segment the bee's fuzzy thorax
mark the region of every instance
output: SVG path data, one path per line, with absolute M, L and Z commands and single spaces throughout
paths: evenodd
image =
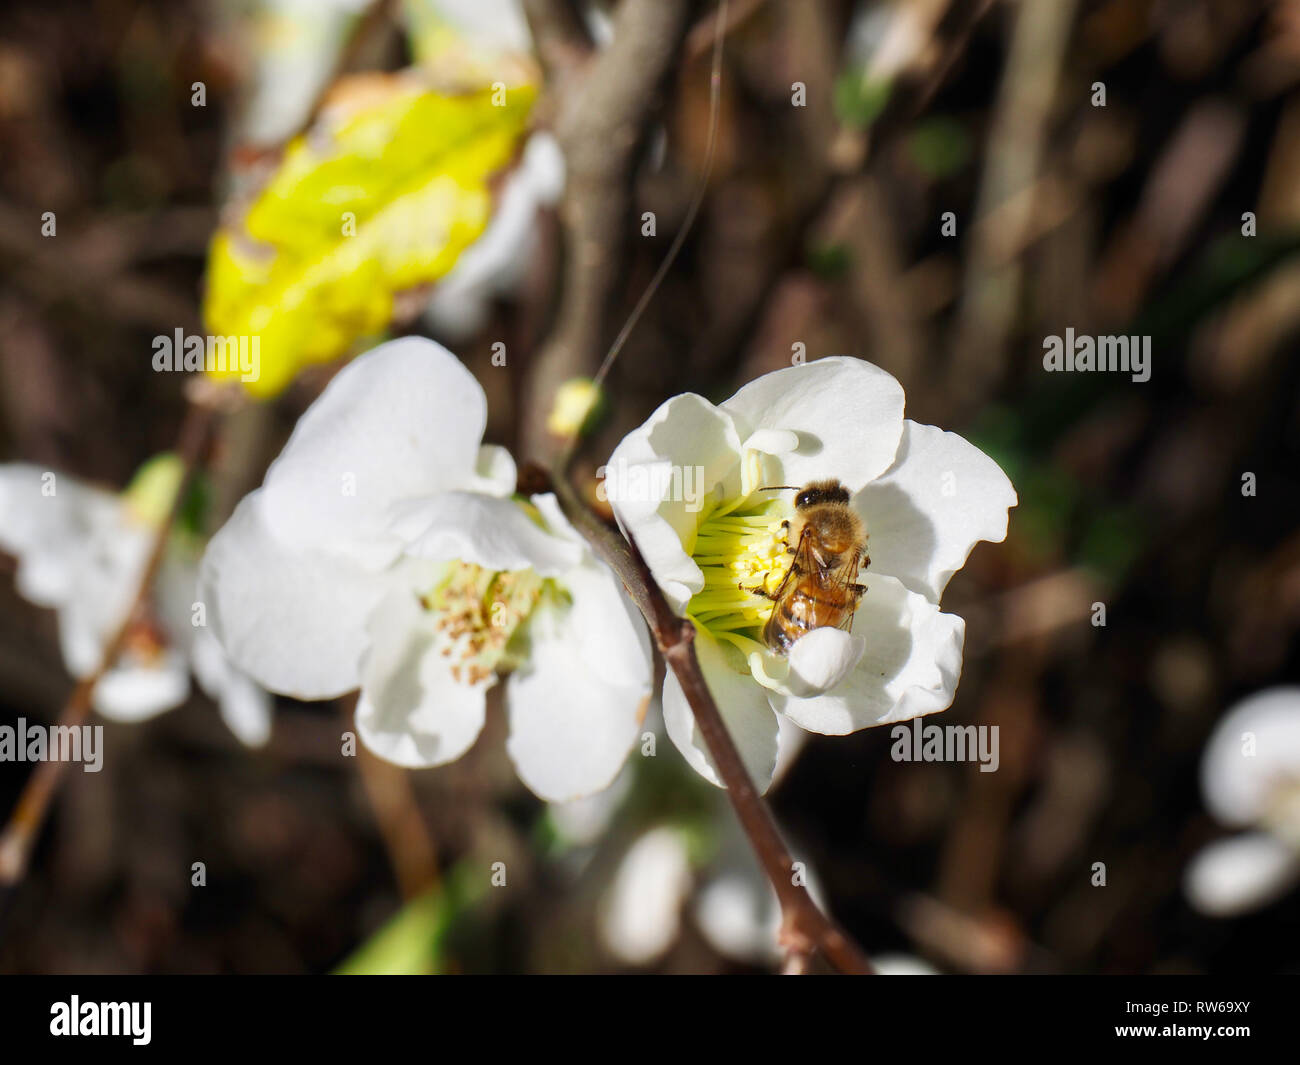
M 795 498 L 796 511 L 802 511 L 825 504 L 840 505 L 847 505 L 850 498 L 849 490 L 838 479 L 828 479 L 811 482 L 798 491 Z
M 838 503 L 820 503 L 800 510 L 791 525 L 792 542 L 796 543 L 805 526 L 811 525 L 816 531 L 818 540 L 828 549 L 838 554 L 851 550 L 865 543 L 866 537 L 865 524 L 860 516 L 847 505 Z

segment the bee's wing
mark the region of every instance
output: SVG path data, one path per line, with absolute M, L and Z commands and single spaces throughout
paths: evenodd
M 773 609 L 763 629 L 763 638 L 770 647 L 784 648 L 780 619 L 782 604 L 787 594 L 798 587 L 798 579 L 800 575 L 813 572 L 817 564 L 811 552 L 811 543 L 806 526 L 801 531 L 794 555 L 775 593 L 771 597 L 774 603 Z
M 799 540 L 792 560 L 774 596 L 778 602 L 788 590 L 792 590 L 792 580 L 797 587 L 797 576 L 817 572 L 819 568 L 819 564 L 812 552 L 812 542 L 806 527 L 801 530 Z
M 846 606 L 844 615 L 835 627 L 851 633 L 852 625 L 860 593 L 856 590 L 856 582 L 860 567 L 860 555 L 855 554 L 852 561 L 841 566 L 836 571 L 826 574 L 826 583 L 844 594 Z

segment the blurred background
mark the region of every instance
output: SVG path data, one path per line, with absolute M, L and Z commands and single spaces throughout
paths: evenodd
M 532 30 L 519 4 L 14 0 L 0 32 L 0 456 L 120 491 L 149 457 L 174 446 L 185 408 L 183 377 L 151 370 L 154 336 L 200 332 L 208 242 L 314 115 L 332 78 L 509 52 L 535 64 L 542 92 L 530 123 L 554 131 L 569 160 L 568 192 L 536 201 L 487 282 L 420 286 L 395 305 L 390 332 L 429 334 L 455 350 L 489 392 L 488 439 L 536 455 L 556 382 L 591 373 L 663 258 L 702 181 L 706 195 L 686 243 L 607 381 L 605 409 L 576 466 L 586 492 L 613 445 L 670 394 L 691 389 L 716 400 L 798 354 L 858 354 L 899 377 L 912 419 L 958 430 L 999 460 L 1020 493 L 1005 544 L 980 544 L 943 599 L 968 621 L 964 673 L 953 708 L 926 723 L 999 725 L 1001 767 L 891 761 L 888 729 L 798 743 L 770 802 L 821 899 L 869 951 L 904 969 L 944 972 L 1295 972 L 1300 966 L 1300 890 L 1228 917 L 1206 915 L 1188 901 L 1183 877 L 1200 850 L 1227 834 L 1202 797 L 1201 756 L 1218 719 L 1243 696 L 1300 679 L 1300 6 L 1295 0 L 733 0 L 725 36 L 715 158 L 707 170 L 715 5 L 691 3 L 629 138 L 629 176 L 612 207 L 627 236 L 612 242 L 595 318 L 575 327 L 574 204 L 613 148 L 572 117 L 573 85 L 618 40 L 620 3 L 531 4 Z M 106 722 L 104 771 L 68 773 L 0 929 L 0 972 L 762 971 L 774 968 L 773 910 L 723 796 L 688 769 L 661 729 L 656 757 L 634 757 L 611 792 L 576 805 L 548 807 L 522 788 L 504 754 L 500 706 L 473 751 L 447 768 L 411 773 L 338 751 L 349 708 L 277 699 L 269 743 L 245 749 L 198 688 L 180 708 L 137 725 Z M 17 594 L 12 559 L 0 569 L 0 713 L 53 722 L 71 687 L 53 614 Z M 280 396 L 230 416 L 206 478 L 209 533 L 260 477 L 330 370 L 312 367 Z M 1065 332 L 1151 336 L 1151 377 L 1043 372 L 1043 340 Z M 31 766 L 1 763 L 0 817 L 14 807 Z M 490 884 L 491 863 L 506 862 L 507 884 Z M 194 861 L 207 866 L 206 887 L 190 886 Z

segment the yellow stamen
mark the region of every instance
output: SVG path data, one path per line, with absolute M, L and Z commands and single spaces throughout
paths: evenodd
M 488 679 L 493 673 L 511 667 L 510 643 L 515 635 L 527 621 L 551 583 L 529 569 L 514 571 L 492 571 L 471 563 L 453 563 L 440 585 L 420 598 L 421 605 L 433 616 L 433 623 L 442 643 L 440 654 L 455 660 L 451 672 L 456 680 L 472 684 Z
M 773 595 L 788 567 L 786 528 L 784 523 L 792 511 L 779 497 L 744 497 L 719 504 L 699 525 L 691 549 L 692 557 L 704 575 L 704 588 L 692 598 L 686 611 L 695 625 L 747 654 L 761 648 L 762 630 L 773 610 L 772 600 L 747 589 L 761 588 Z

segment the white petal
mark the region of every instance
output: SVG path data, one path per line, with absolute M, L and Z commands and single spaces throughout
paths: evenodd
M 775 788 L 784 778 L 804 750 L 810 734 L 798 726 L 789 718 L 783 715 L 778 715 L 778 753 L 773 775 L 772 787 Z
M 561 584 L 573 600 L 566 622 L 574 638 L 586 651 L 590 668 L 613 683 L 649 687 L 654 671 L 648 631 L 639 611 L 634 607 L 614 573 L 587 548 L 585 542 L 564 516 L 555 497 L 549 493 L 532 496 L 532 501 L 554 535 L 580 545 L 583 555 L 582 564 L 562 575 Z
M 19 595 L 36 606 L 55 607 L 65 602 L 74 594 L 76 566 L 74 557 L 55 550 L 31 551 L 21 558 L 15 574 L 15 587 Z
M 943 613 L 925 597 L 909 591 L 892 577 L 867 575 L 867 589 L 854 620 L 854 633 L 865 640 L 865 652 L 855 668 L 834 691 L 806 700 L 771 692 L 772 705 L 807 730 L 829 735 L 843 735 L 865 727 L 896 722 L 945 709 L 951 704 L 960 677 L 964 636 L 964 619 Z
M 184 657 L 173 651 L 167 651 L 158 660 L 147 663 L 125 663 L 110 670 L 96 683 L 92 697 L 94 708 L 109 719 L 125 723 L 133 723 L 146 720 L 182 704 L 189 695 L 189 669 Z
M 38 605 L 57 608 L 61 648 L 68 668 L 76 676 L 86 676 L 99 666 L 103 649 L 129 613 L 149 550 L 149 529 L 132 521 L 124 504 L 117 496 L 85 484 L 68 475 L 51 473 L 28 464 L 0 465 L 0 548 L 17 556 L 16 587 L 20 594 Z
M 115 495 L 86 484 L 66 474 L 56 474 L 28 464 L 0 464 L 0 549 L 15 556 L 19 562 L 14 582 L 20 595 L 39 606 L 59 607 L 76 593 L 80 575 L 94 560 L 91 542 L 112 549 L 116 530 L 125 524 L 124 506 Z
M 549 805 L 548 814 L 558 836 L 568 846 L 583 847 L 595 844 L 609 826 L 633 786 L 633 772 L 625 768 L 610 787 L 602 791 L 577 799 Z
M 404 551 L 409 557 L 441 561 L 459 561 L 473 563 L 491 570 L 517 570 L 530 568 L 543 576 L 556 576 L 578 565 L 583 555 L 583 548 L 573 541 L 553 535 L 543 529 L 513 500 L 461 492 L 449 492 L 395 509 L 393 527 L 401 530 L 409 541 Z
M 119 507 L 115 519 L 109 525 L 92 527 L 76 544 L 72 592 L 58 610 L 60 645 L 69 670 L 76 676 L 83 677 L 97 669 L 107 646 L 132 609 L 150 549 L 151 535 L 144 527 L 127 522 Z
M 66 513 L 66 499 L 57 495 L 57 474 L 55 480 L 56 494 L 50 497 L 41 492 L 43 472 L 38 466 L 22 463 L 0 464 L 0 549 L 18 558 L 42 541 L 51 529 L 63 524 Z
M 695 906 L 696 923 L 712 947 L 727 957 L 753 964 L 771 964 L 781 956 L 778 941 L 781 923 L 780 905 L 769 883 L 736 869 L 731 869 L 711 879 L 699 893 Z
M 795 694 L 806 699 L 834 688 L 855 668 L 865 651 L 865 642 L 863 638 L 833 627 L 822 627 L 807 633 L 795 642 L 789 653 L 790 672 L 787 682 Z
M 598 925 L 603 942 L 620 959 L 630 964 L 647 964 L 663 954 L 676 939 L 680 925 L 680 911 L 691 886 L 691 874 L 686 846 L 679 833 L 669 828 L 657 828 L 639 838 L 627 852 L 598 907 Z
M 613 781 L 637 740 L 651 685 L 651 662 L 645 628 L 634 623 L 608 572 L 579 572 L 567 578 L 574 604 L 565 611 L 543 603 L 528 622 L 529 660 L 506 681 L 510 728 L 507 750 L 525 784 L 541 798 L 562 802 L 604 789 Z
M 239 122 L 240 137 L 257 145 L 275 146 L 292 136 L 308 117 L 314 101 L 334 73 L 338 54 L 349 39 L 347 30 L 358 4 L 353 2 L 310 0 L 274 0 L 259 13 L 263 23 L 253 58 L 257 64 L 251 78 L 251 93 Z
M 796 452 L 801 441 L 797 432 L 784 429 L 762 428 L 754 432 L 744 441 L 743 450 L 754 450 L 773 455 L 780 455 Z
M 367 747 L 389 762 L 413 768 L 436 766 L 455 760 L 473 745 L 484 725 L 486 691 L 495 681 L 495 677 L 473 684 L 454 678 L 451 659 L 443 656 L 435 642 L 433 617 L 420 609 L 415 591 L 397 588 L 375 610 L 370 625 L 372 648 L 365 664 L 363 687 L 356 714 L 357 730 Z
M 721 406 L 736 417 L 742 436 L 767 428 L 798 433 L 798 451 L 778 455 L 784 483 L 798 486 L 817 479 L 836 477 L 854 491 L 882 473 L 893 463 L 903 426 L 904 392 L 892 375 L 866 361 L 837 355 L 769 373 L 748 384 Z
M 304 699 L 330 698 L 354 689 L 360 684 L 360 661 L 367 645 L 366 620 L 387 586 L 380 576 L 362 571 L 351 559 L 284 543 L 270 530 L 263 508 L 263 489 L 243 499 L 226 525 L 213 537 L 203 558 L 200 580 L 202 600 L 207 606 L 207 620 L 234 665 L 270 690 Z
M 690 597 L 703 588 L 703 574 L 682 545 L 692 542 L 704 510 L 706 496 L 721 482 L 739 490 L 740 439 L 730 416 L 698 395 L 688 393 L 673 397 L 658 408 L 645 423 L 622 440 L 607 464 L 604 490 L 622 529 L 636 543 L 656 580 L 675 611 L 681 615 Z
M 975 544 L 982 540 L 1001 542 L 1006 536 L 1009 508 L 1017 504 L 1017 495 L 1008 478 L 993 460 L 957 434 L 907 420 L 894 466 L 856 495 L 852 504 L 867 521 L 872 572 L 888 574 L 938 603 L 950 576 L 964 564 Z
M 1184 889 L 1194 907 L 1207 915 L 1221 917 L 1235 916 L 1267 905 L 1288 891 L 1300 876 L 1300 856 L 1273 837 L 1262 833 L 1246 833 L 1208 845 L 1196 855 L 1185 873 Z
M 475 472 L 475 478 L 472 484 L 468 486 L 471 490 L 489 495 L 505 497 L 514 494 L 517 482 L 517 469 L 515 461 L 507 449 L 496 445 L 485 444 L 481 446 Z
M 58 632 L 61 654 L 68 670 L 74 677 L 83 678 L 92 674 L 100 667 L 110 636 L 106 637 L 97 626 L 91 625 L 81 616 L 82 611 L 65 608 L 58 613 Z
M 505 176 L 490 223 L 482 235 L 462 253 L 455 266 L 435 287 L 426 311 L 431 326 L 453 338 L 466 337 L 480 329 L 487 317 L 491 298 L 514 291 L 523 280 L 538 238 L 538 213 L 543 204 L 553 202 L 564 186 L 563 160 L 557 144 L 549 134 L 533 134 L 524 150 L 521 165 Z
M 1300 777 L 1300 687 L 1284 686 L 1262 690 L 1238 702 L 1218 724 L 1206 746 L 1201 767 L 1202 788 L 1208 808 L 1225 824 L 1247 826 L 1257 821 L 1262 815 L 1278 782 Z
M 217 701 L 222 720 L 240 742 L 254 748 L 264 746 L 271 738 L 273 701 L 269 693 L 243 673 L 235 673 L 223 689 Z
M 204 692 L 217 703 L 223 720 L 237 738 L 247 746 L 258 747 L 269 741 L 271 730 L 272 699 L 269 694 L 231 663 L 210 629 L 201 627 L 195 630 L 190 652 L 190 663 L 196 678 Z
M 564 191 L 566 179 L 566 166 L 562 150 L 554 135 L 541 129 L 530 136 L 523 153 L 523 171 L 538 202 L 545 205 L 555 205 Z
M 736 653 L 733 660 L 724 647 L 702 630 L 695 637 L 696 652 L 707 684 L 729 733 L 757 789 L 762 793 L 770 785 L 776 762 L 778 727 L 764 688 L 759 687 Z M 697 727 L 690 707 L 674 673 L 669 669 L 665 677 L 663 692 L 663 712 L 667 733 L 692 767 L 714 785 L 722 786 L 706 744 Z
M 395 558 L 399 545 L 384 526 L 388 512 L 398 502 L 468 486 L 475 479 L 486 412 L 485 396 L 475 378 L 450 352 L 430 340 L 410 336 L 380 346 L 348 363 L 333 379 L 299 421 L 283 451 L 268 470 L 265 483 L 267 521 L 284 542 L 351 553 L 369 565 L 381 565 Z

